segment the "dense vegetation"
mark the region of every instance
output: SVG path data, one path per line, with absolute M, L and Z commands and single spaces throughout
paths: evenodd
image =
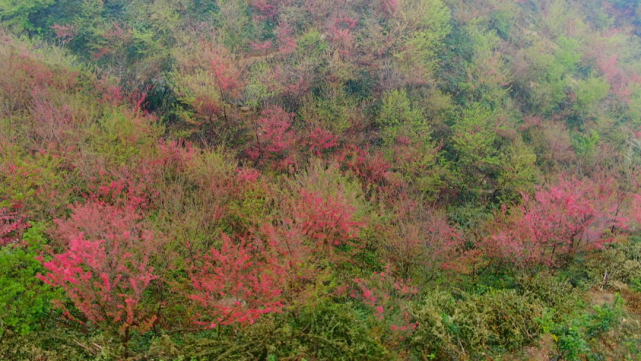
M 641 350 L 641 2 L 631 0 L 0 0 L 0 299 L 0 360 L 640 360 Z

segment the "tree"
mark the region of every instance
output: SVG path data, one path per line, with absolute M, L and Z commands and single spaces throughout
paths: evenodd
M 423 85 L 428 83 L 437 64 L 436 55 L 442 44 L 443 40 L 451 30 L 449 23 L 451 17 L 450 10 L 439 0 L 410 0 L 400 2 L 399 10 L 395 15 L 393 29 L 399 32 L 395 35 L 402 39 L 402 44 L 393 55 L 409 85 Z
M 496 191 L 495 182 L 499 173 L 502 155 L 499 149 L 502 141 L 495 123 L 501 115 L 489 109 L 481 103 L 474 103 L 464 111 L 463 115 L 452 128 L 453 132 L 452 147 L 456 153 L 456 180 L 464 193 L 465 198 L 485 200 Z
M 293 114 L 288 113 L 278 106 L 274 106 L 262 111 L 261 117 L 257 121 L 257 126 L 255 130 L 255 140 L 247 150 L 247 154 L 251 160 L 263 165 L 270 161 L 276 161 L 272 165 L 279 169 L 285 169 L 294 164 L 291 154 L 296 139 L 296 135 L 290 128 L 293 121 Z
M 584 80 L 577 81 L 574 90 L 575 99 L 574 110 L 579 114 L 585 116 L 594 116 L 595 111 L 598 109 L 598 104 L 607 96 L 610 89 L 610 86 L 605 79 L 598 77 L 590 77 Z
M 632 219 L 637 225 L 641 225 L 641 195 L 636 195 L 634 196 L 633 203 L 632 215 Z
M 431 134 L 431 130 L 421 108 L 413 104 L 404 90 L 396 90 L 384 93 L 383 104 L 377 122 L 382 127 L 383 139 L 387 145 L 395 145 L 398 137 L 406 137 L 415 140 L 428 140 Z
M 393 90 L 384 94 L 383 104 L 377 120 L 382 129 L 382 137 L 387 149 L 387 158 L 393 170 L 418 192 L 429 198 L 438 192 L 442 169 L 439 163 L 439 153 L 440 147 L 434 144 L 432 140 L 432 130 L 425 110 L 410 100 L 406 91 Z
M 384 231 L 384 241 L 381 245 L 383 258 L 392 265 L 401 278 L 412 278 L 420 282 L 426 282 L 435 278 L 438 272 L 443 266 L 456 258 L 456 249 L 459 245 L 460 235 L 448 222 L 445 214 L 435 209 L 431 209 L 420 203 L 405 196 L 395 203 L 393 222 Z
M 0 19 L 17 28 L 18 31 L 28 30 L 29 31 L 39 31 L 31 21 L 30 17 L 34 14 L 47 8 L 54 4 L 55 0 L 4 0 L 0 2 Z
M 588 247 L 598 247 L 609 239 L 604 237 L 613 226 L 623 226 L 623 219 L 617 215 L 617 206 L 612 179 L 608 178 L 597 181 L 564 176 L 554 185 L 538 189 L 534 197 L 523 194 L 524 203 L 508 211 L 505 206 L 498 215 L 490 235 L 483 242 L 484 251 L 489 257 L 512 263 L 522 269 L 528 269 L 538 265 L 542 265 L 558 267 L 571 258 L 579 251 Z
M 15 212 L 12 212 L 5 208 L 0 208 L 0 246 L 4 246 L 10 244 L 14 244 L 20 242 L 20 233 L 25 229 L 29 227 L 29 223 L 22 217 Z
M 152 282 L 159 277 L 153 265 L 153 258 L 160 253 L 163 236 L 153 231 L 145 224 L 143 216 L 144 202 L 142 197 L 127 197 L 110 204 L 94 195 L 87 199 L 84 204 L 76 204 L 70 207 L 72 213 L 69 219 L 57 219 L 59 242 L 64 250 L 59 253 L 50 252 L 51 259 L 40 256 L 38 259 L 49 272 L 38 277 L 47 284 L 62 288 L 77 310 L 81 312 L 82 317 L 75 317 L 62 302 L 58 300 L 57 305 L 65 311 L 65 315 L 80 322 L 99 327 L 117 337 L 124 347 L 124 356 L 129 357 L 129 343 L 135 333 L 142 333 L 150 330 L 159 319 L 161 308 L 161 304 L 146 302 L 146 292 Z M 118 188 L 109 189 L 118 194 Z
M 269 257 L 265 257 L 266 253 L 248 244 L 242 238 L 239 242 L 235 242 L 228 236 L 223 233 L 221 250 L 211 249 L 208 254 L 198 256 L 191 260 L 189 270 L 190 281 L 193 288 L 188 290 L 188 298 L 193 299 L 207 316 L 206 320 L 200 313 L 196 315 L 196 323 L 211 328 L 221 325 L 231 325 L 237 323 L 254 323 L 261 315 L 274 312 L 281 312 L 284 305 L 282 295 L 287 278 L 277 260 Z
M 470 24 L 467 29 L 472 40 L 474 53 L 472 59 L 466 66 L 468 82 L 464 84 L 464 88 L 469 90 L 469 99 L 484 104 L 491 104 L 497 107 L 501 106 L 507 96 L 507 86 L 509 86 L 512 80 L 508 70 L 505 57 L 500 50 L 501 40 L 495 31 L 486 32 Z

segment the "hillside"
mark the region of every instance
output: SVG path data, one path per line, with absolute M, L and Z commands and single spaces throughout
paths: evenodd
M 641 2 L 635 0 L 0 0 L 0 360 L 641 360 Z

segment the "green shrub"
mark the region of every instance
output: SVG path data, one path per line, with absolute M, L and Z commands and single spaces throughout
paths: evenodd
M 0 247 L 0 300 L 0 341 L 6 332 L 24 336 L 38 330 L 43 330 L 47 328 L 52 316 L 57 313 L 53 310 L 51 302 L 54 297 L 59 297 L 59 291 L 53 289 L 36 278 L 37 274 L 45 272 L 40 262 L 34 258 L 42 252 L 45 242 L 43 234 L 46 225 L 39 223 L 33 223 L 31 228 L 25 232 L 23 238 L 24 246 L 8 246 Z
M 555 358 L 570 361 L 584 359 L 581 357 L 590 356 L 599 356 L 600 346 L 597 341 L 607 332 L 611 330 L 617 326 L 623 315 L 622 300 L 618 294 L 612 305 L 605 304 L 601 306 L 593 306 L 593 312 L 584 312 L 580 309 L 576 310 L 563 321 L 553 320 L 558 313 L 553 309 L 546 309 L 542 317 L 538 320 L 544 332 L 551 334 L 556 344 L 558 356 Z
M 528 344 L 536 340 L 541 330 L 540 326 L 535 320 L 541 316 L 543 308 L 539 305 L 530 301 L 526 296 L 520 295 L 514 290 L 492 290 L 482 296 L 462 294 L 460 300 L 455 300 L 452 296 L 442 292 L 437 292 L 428 296 L 422 305 L 416 305 L 412 313 L 419 325 L 411 340 L 412 345 L 418 354 L 428 358 L 432 355 L 438 359 L 449 359 L 456 355 L 460 357 L 508 351 Z
M 641 242 L 628 241 L 624 243 L 613 243 L 606 246 L 602 251 L 595 253 L 593 258 L 589 260 L 586 266 L 589 275 L 595 284 L 600 284 L 607 285 L 611 283 L 620 282 L 632 286 L 641 281 Z M 607 272 L 607 279 L 604 279 Z
M 580 301 L 580 291 L 573 286 L 568 280 L 560 277 L 556 277 L 547 273 L 540 273 L 533 277 L 521 277 L 517 282 L 523 294 L 527 295 L 531 302 L 539 304 L 543 307 L 557 310 L 559 314 L 568 314 L 574 311 L 578 302 Z
M 204 360 L 308 359 L 329 360 L 389 360 L 390 356 L 380 343 L 373 337 L 364 317 L 350 304 L 331 303 L 322 301 L 312 307 L 304 307 L 292 313 L 267 317 L 255 324 L 248 327 L 224 327 L 194 335 L 186 335 L 187 343 L 182 351 L 185 359 Z M 159 350 L 161 346 L 164 350 L 175 348 L 176 344 L 166 340 L 156 342 L 155 350 Z

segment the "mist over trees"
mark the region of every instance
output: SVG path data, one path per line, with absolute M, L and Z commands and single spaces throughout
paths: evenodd
M 0 360 L 641 360 L 641 2 L 631 0 L 0 0 Z

